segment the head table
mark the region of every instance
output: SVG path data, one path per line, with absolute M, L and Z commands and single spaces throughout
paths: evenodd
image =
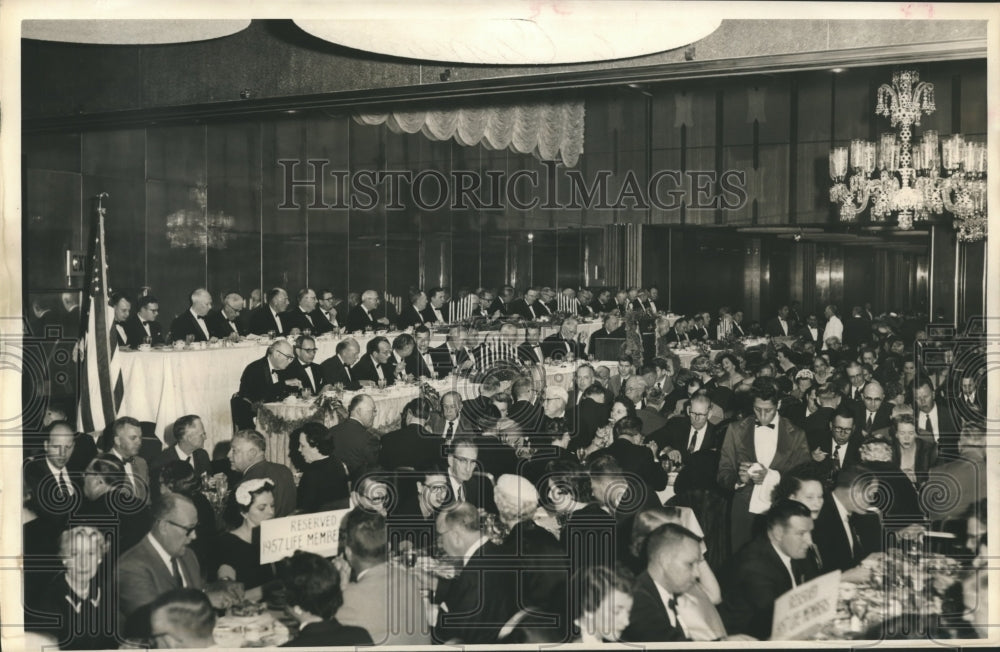
M 199 414 L 204 424 L 207 435 L 205 447 L 210 453 L 217 443 L 229 440 L 233 431 L 229 400 L 238 389 L 241 375 L 247 365 L 264 356 L 269 340 L 248 339 L 235 343 L 219 342 L 181 349 L 158 347 L 148 351 L 121 350 L 116 359 L 120 362 L 124 391 L 118 414 L 133 417 L 140 421 L 155 424 L 155 434 L 165 443 L 172 443 L 172 425 L 177 418 L 189 414 Z M 348 336 L 338 337 L 329 334 L 315 338 L 318 351 L 314 361 L 321 363 L 335 354 L 337 344 Z M 578 336 L 585 340 L 603 325 L 600 320 L 582 321 L 578 324 Z M 358 341 L 363 353 L 368 342 L 379 334 L 350 335 Z M 445 343 L 445 333 L 434 332 L 431 345 L 436 346 Z M 542 337 L 558 332 L 559 326 L 542 325 Z M 496 332 L 483 330 L 479 332 L 480 341 Z M 399 332 L 382 333 L 392 341 Z

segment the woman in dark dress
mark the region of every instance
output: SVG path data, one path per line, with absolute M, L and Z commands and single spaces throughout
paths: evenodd
M 286 611 L 299 622 L 299 632 L 295 638 L 285 643 L 283 647 L 312 647 L 373 645 L 372 637 L 362 627 L 342 625 L 333 617 L 343 603 L 340 574 L 331 561 L 312 553 L 296 551 L 293 556 L 279 562 L 281 581 L 286 591 L 287 601 Z
M 43 591 L 37 620 L 28 627 L 56 636 L 61 650 L 91 650 L 117 648 L 119 643 L 116 637 L 117 614 L 116 609 L 115 575 L 107 554 L 109 548 L 106 534 L 91 526 L 75 526 L 63 532 L 59 542 L 59 556 L 64 567 L 49 583 Z
M 269 479 L 253 479 L 245 481 L 236 488 L 231 497 L 231 505 L 235 505 L 234 511 L 239 514 L 241 522 L 232 529 L 216 538 L 214 549 L 217 556 L 214 576 L 219 580 L 232 580 L 241 582 L 246 590 L 246 598 L 251 601 L 259 601 L 263 595 L 263 585 L 275 578 L 272 564 L 260 565 L 260 523 L 274 517 L 274 506 L 273 485 Z
M 309 422 L 292 431 L 291 436 L 298 444 L 298 449 L 306 463 L 297 489 L 297 506 L 301 513 L 312 513 L 348 507 L 350 494 L 346 470 L 343 464 L 332 456 L 334 443 L 325 426 L 321 423 Z

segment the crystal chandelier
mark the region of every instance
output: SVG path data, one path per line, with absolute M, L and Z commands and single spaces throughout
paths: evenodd
M 893 74 L 892 85 L 882 84 L 877 91 L 876 113 L 890 118 L 892 127 L 899 127 L 899 133 L 883 133 L 878 143 L 853 139 L 849 147 L 834 147 L 829 154 L 830 175 L 834 183 L 830 191 L 831 201 L 840 205 L 840 220 L 852 223 L 871 204 L 871 222 L 882 222 L 895 213 L 899 229 L 911 230 L 915 220 L 922 221 L 945 210 L 954 215 L 959 241 L 970 242 L 986 238 L 986 168 L 987 152 L 985 143 L 968 141 L 959 133 L 939 142 L 938 131 L 925 131 L 920 142 L 911 145 L 912 126 L 919 126 L 921 114 L 932 114 L 935 110 L 933 83 L 920 82 L 917 71 L 901 71 Z

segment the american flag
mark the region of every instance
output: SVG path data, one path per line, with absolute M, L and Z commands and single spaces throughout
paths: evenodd
M 93 228 L 94 238 L 91 244 L 89 292 L 85 298 L 81 319 L 85 326 L 79 345 L 85 348 L 84 367 L 80 382 L 80 394 L 78 414 L 78 430 L 88 433 L 100 431 L 114 421 L 123 396 L 123 384 L 120 362 L 116 357 L 117 337 L 112 336 L 110 330 L 114 322 L 114 309 L 107 304 L 111 289 L 108 283 L 108 271 L 104 227 L 105 210 L 100 201 L 108 196 L 103 192 L 98 198 L 98 206 Z

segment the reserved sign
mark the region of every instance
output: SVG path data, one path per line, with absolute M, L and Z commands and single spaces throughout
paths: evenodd
M 349 509 L 343 509 L 310 514 L 297 515 L 276 519 L 272 519 L 261 522 L 261 547 L 260 552 L 261 564 L 270 563 L 291 556 L 297 549 L 328 557 L 335 556 L 338 552 L 340 522 Z
M 779 597 L 775 602 L 771 640 L 801 640 L 816 628 L 834 619 L 837 611 L 841 571 L 838 570 L 818 577 L 811 581 L 798 586 Z

